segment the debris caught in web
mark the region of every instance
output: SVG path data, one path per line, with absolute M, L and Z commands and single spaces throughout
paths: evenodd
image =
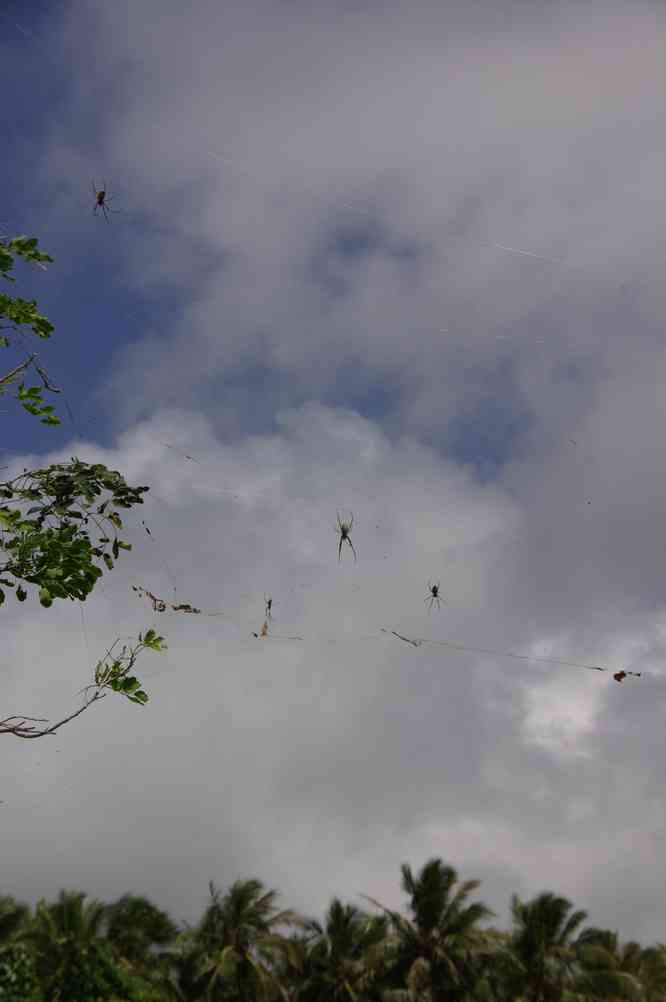
M 175 612 L 183 612 L 193 614 L 202 614 L 201 610 L 192 606 L 188 603 L 172 604 L 156 596 L 148 590 L 139 586 L 132 585 L 132 589 L 139 594 L 148 597 L 151 602 L 155 612 L 164 612 L 169 608 Z M 220 615 L 220 613 L 209 614 L 206 615 Z

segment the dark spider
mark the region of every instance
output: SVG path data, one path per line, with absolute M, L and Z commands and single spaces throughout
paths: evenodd
M 107 195 L 107 187 L 104 181 L 102 189 L 98 190 L 93 179 L 92 183 L 92 187 L 95 198 L 95 203 L 93 207 L 93 213 L 96 213 L 97 209 L 101 208 L 103 214 L 108 224 L 109 220 L 108 213 L 118 211 L 110 208 L 107 203 L 113 199 Z
M 354 556 L 354 560 L 356 561 L 357 555 L 350 537 L 353 526 L 354 518 L 351 512 L 349 521 L 342 521 L 339 512 L 337 514 L 337 521 L 338 523 L 336 531 L 340 534 L 339 549 L 339 562 L 341 559 L 341 553 L 343 542 L 346 541 L 351 549 Z
M 431 611 L 434 604 L 437 604 L 437 608 L 441 608 L 441 602 L 444 601 L 439 594 L 440 582 L 434 584 L 429 581 L 428 586 L 429 592 L 424 601 L 427 605 L 429 602 L 429 611 Z

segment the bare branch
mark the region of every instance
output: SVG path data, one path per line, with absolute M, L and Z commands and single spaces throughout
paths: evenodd
M 0 378 L 0 387 L 11 382 L 19 373 L 26 370 L 37 356 L 36 354 L 32 354 L 27 360 L 21 363 L 4 376 Z
M 0 720 L 0 734 L 12 734 L 17 737 L 26 738 L 38 738 L 53 734 L 62 726 L 77 717 L 96 701 L 105 697 L 106 693 L 97 690 L 93 695 L 83 706 L 76 711 L 47 728 L 39 729 L 27 724 L 26 721 L 39 722 L 47 722 L 49 718 L 38 718 L 16 715 Z M 12 725 L 11 721 L 18 721 Z
M 41 378 L 45 389 L 55 393 L 62 393 L 61 389 L 54 386 L 50 381 L 48 375 L 42 367 L 35 362 L 34 363 L 34 367 Z

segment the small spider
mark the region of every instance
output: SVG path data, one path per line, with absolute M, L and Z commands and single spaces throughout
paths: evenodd
M 265 606 L 265 615 L 267 620 L 272 620 L 272 603 L 273 602 L 272 597 L 268 596 L 264 596 Z
M 434 584 L 428 580 L 428 586 L 429 592 L 424 601 L 427 605 L 429 602 L 429 611 L 431 611 L 434 604 L 437 604 L 437 608 L 441 608 L 441 602 L 444 601 L 439 594 L 440 582 Z
M 95 198 L 95 203 L 93 207 L 93 213 L 96 213 L 97 209 L 101 208 L 103 214 L 108 224 L 109 221 L 108 214 L 110 212 L 119 211 L 110 208 L 107 203 L 113 199 L 107 195 L 107 187 L 105 182 L 103 183 L 103 187 L 98 190 L 93 179 L 92 183 L 92 187 Z
M 343 542 L 346 541 L 351 549 L 354 556 L 354 560 L 356 561 L 357 555 L 350 537 L 354 520 L 352 512 L 348 521 L 342 521 L 339 512 L 337 514 L 337 521 L 338 525 L 336 530 L 339 534 L 340 538 L 339 545 L 339 562 L 341 559 L 341 553 Z

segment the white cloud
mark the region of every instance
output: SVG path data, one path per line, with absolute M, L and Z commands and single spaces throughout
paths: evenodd
M 83 452 L 153 487 L 153 498 L 131 529 L 135 548 L 84 609 L 92 657 L 115 633 L 140 630 L 154 617 L 128 587 L 133 582 L 224 616 L 159 618 L 171 649 L 141 662 L 153 699 L 145 711 L 108 699 L 58 739 L 58 761 L 37 744 L 8 750 L 2 810 L 16 893 L 48 894 L 68 883 L 107 897 L 138 889 L 192 919 L 208 882 L 258 874 L 299 907 L 322 909 L 331 895 L 366 892 L 399 905 L 399 865 L 441 854 L 465 875 L 485 878 L 480 894 L 500 911 L 512 891 L 559 890 L 625 934 L 654 938 L 665 914 L 653 877 L 664 806 L 661 778 L 663 689 L 658 679 L 625 679 L 426 644 L 416 650 L 380 629 L 487 650 L 535 654 L 660 674 L 664 651 L 662 326 L 663 21 L 646 6 L 589 9 L 521 6 L 368 5 L 360 11 L 317 5 L 180 6 L 146 3 L 73 8 L 66 25 L 78 81 L 43 163 L 55 196 L 48 226 L 68 240 L 78 238 L 71 201 L 102 163 L 123 195 L 124 225 L 104 231 L 106 273 L 165 306 L 133 345 L 122 338 L 106 388 L 119 438 L 114 449 Z M 73 606 L 46 613 L 31 607 L 14 611 L 4 641 L 13 658 L 7 706 L 53 713 L 86 678 L 90 663 Z M 84 139 L 91 89 L 109 96 L 94 169 Z M 337 553 L 336 510 L 353 512 L 358 563 Z M 274 597 L 274 633 L 304 640 L 257 640 L 266 593 Z M 482 487 L 455 459 L 480 467 L 500 451 L 498 479 Z M 424 601 L 428 577 L 440 580 L 446 607 L 428 615 Z M 496 243 L 564 260 L 563 266 L 503 250 Z
M 138 671 L 152 696 L 143 710 L 113 698 L 87 712 L 49 747 L 8 747 L 3 785 L 5 836 L 17 893 L 54 894 L 60 886 L 80 886 L 107 898 L 131 888 L 149 893 L 180 917 L 194 918 L 209 881 L 256 873 L 304 910 L 319 912 L 333 893 L 351 896 L 364 892 L 399 905 L 399 864 L 441 854 L 466 874 L 488 878 L 486 895 L 501 914 L 510 889 L 531 885 L 548 861 L 548 882 L 567 885 L 572 843 L 553 830 L 544 846 L 541 827 L 568 802 L 592 839 L 599 813 L 579 811 L 586 787 L 562 758 L 548 765 L 526 753 L 524 725 L 532 736 L 553 723 L 537 714 L 539 705 L 579 720 L 573 738 L 601 735 L 600 706 L 609 707 L 605 677 L 588 680 L 552 665 L 553 679 L 534 683 L 542 667 L 435 646 L 412 647 L 380 632 L 383 626 L 411 635 L 493 649 L 516 649 L 520 630 L 511 641 L 494 606 L 518 513 L 499 489 L 483 488 L 408 438 L 392 444 L 373 423 L 349 413 L 312 406 L 282 415 L 277 432 L 230 445 L 218 441 L 202 416 L 166 411 L 126 433 L 115 451 L 86 446 L 81 455 L 124 471 L 130 483 L 151 483 L 156 498 L 126 520 L 134 548 L 84 608 L 92 659 L 118 632 L 132 634 L 152 623 L 168 636 L 169 652 L 144 655 Z M 86 683 L 90 664 L 76 611 L 70 605 L 46 612 L 27 605 L 6 631 L 23 667 L 4 696 L 8 709 L 53 715 L 71 705 L 69 693 Z M 174 580 L 178 598 L 222 617 L 156 615 L 128 586 L 134 582 L 169 600 Z M 358 565 L 346 554 L 337 560 L 336 507 L 353 509 Z M 448 605 L 429 615 L 423 602 L 426 580 L 438 575 Z M 253 639 L 263 619 L 265 593 L 274 598 L 270 640 Z M 625 846 L 623 814 L 616 815 L 616 843 Z M 561 640 L 549 653 L 567 656 L 569 643 Z M 522 691 L 531 691 L 532 711 L 525 716 Z M 193 463 L 161 443 L 169 443 L 198 461 Z M 546 781 L 547 800 L 531 795 Z M 27 811 L 34 835 L 25 839 Z

